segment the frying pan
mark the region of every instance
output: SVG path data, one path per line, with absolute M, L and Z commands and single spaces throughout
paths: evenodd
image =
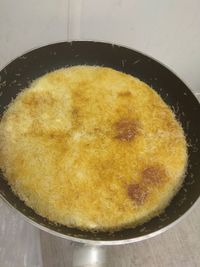
M 180 219 L 191 207 L 196 201 L 200 194 L 200 127 L 199 123 L 200 113 L 200 104 L 192 93 L 188 88 L 177 76 L 164 66 L 155 60 L 139 52 L 120 46 L 101 42 L 83 41 L 76 41 L 72 42 L 64 42 L 52 44 L 33 50 L 17 58 L 0 71 L 0 90 L 1 94 L 0 101 L 0 108 L 1 116 L 6 107 L 16 96 L 22 89 L 27 87 L 31 81 L 46 73 L 62 67 L 77 65 L 93 65 L 106 66 L 135 76 L 154 88 L 174 111 L 177 118 L 181 123 L 185 132 L 188 145 L 189 161 L 186 176 L 182 187 L 162 214 L 139 226 L 111 233 L 109 232 L 95 232 L 85 231 L 56 224 L 38 215 L 14 194 L 1 173 L 0 176 L 0 194 L 6 202 L 19 212 L 30 222 L 39 228 L 55 235 L 71 240 L 94 245 L 99 244 L 122 244 L 139 241 L 156 235 L 167 229 Z

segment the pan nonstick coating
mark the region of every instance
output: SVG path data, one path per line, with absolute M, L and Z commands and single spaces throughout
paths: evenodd
M 23 214 L 39 227 L 43 229 L 64 237 L 84 242 L 98 241 L 103 241 L 103 243 L 119 243 L 137 241 L 149 237 L 166 229 L 189 209 L 194 203 L 200 195 L 200 127 L 199 123 L 200 113 L 200 106 L 197 100 L 185 84 L 174 74 L 161 64 L 149 57 L 133 50 L 115 45 L 98 42 L 77 41 L 73 42 L 65 42 L 49 45 L 33 50 L 14 60 L 0 72 L 0 90 L 1 94 L 0 103 L 0 107 L 1 117 L 5 108 L 20 91 L 29 85 L 31 81 L 46 73 L 62 67 L 77 65 L 93 65 L 106 66 L 135 76 L 154 88 L 162 97 L 167 104 L 174 110 L 184 129 L 187 138 L 189 155 L 189 161 L 187 173 L 183 186 L 166 209 L 165 212 L 146 223 L 133 229 L 122 230 L 114 233 L 102 232 L 97 232 L 93 233 L 55 224 L 36 214 L 32 209 L 28 207 L 13 193 L 1 173 L 0 180 L 0 193 L 6 201 Z

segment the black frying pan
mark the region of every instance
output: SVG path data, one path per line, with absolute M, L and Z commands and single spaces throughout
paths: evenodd
M 104 232 L 100 232 L 92 233 L 88 231 L 83 231 L 61 225 L 57 225 L 38 215 L 15 195 L 4 179 L 2 173 L 0 176 L 0 193 L 5 200 L 13 207 L 21 213 L 31 222 L 44 230 L 69 239 L 82 242 L 104 244 L 116 244 L 132 242 L 147 238 L 165 230 L 182 216 L 194 203 L 200 195 L 200 126 L 199 122 L 200 114 L 200 105 L 197 100 L 185 84 L 174 74 L 161 64 L 149 57 L 133 50 L 115 45 L 97 42 L 79 41 L 73 42 L 65 42 L 49 45 L 33 50 L 14 60 L 0 72 L 0 92 L 2 92 L 0 99 L 0 108 L 1 116 L 6 106 L 12 101 L 21 90 L 29 85 L 31 81 L 48 72 L 62 67 L 85 64 L 92 65 L 106 66 L 135 76 L 154 88 L 162 97 L 167 104 L 174 110 L 184 129 L 189 147 L 189 163 L 186 177 L 183 186 L 163 213 L 158 217 L 154 218 L 148 222 L 133 229 L 122 230 L 114 233 Z

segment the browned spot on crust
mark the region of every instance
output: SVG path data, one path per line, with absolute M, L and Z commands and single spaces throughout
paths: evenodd
M 162 183 L 166 178 L 166 174 L 164 168 L 160 166 L 152 166 L 145 168 L 142 173 L 142 178 L 144 183 L 154 185 L 158 185 Z
M 143 185 L 139 184 L 130 184 L 128 187 L 128 194 L 131 199 L 138 205 L 140 205 L 144 204 L 145 201 L 148 195 L 148 191 L 147 190 Z
M 42 106 L 46 105 L 51 106 L 55 103 L 56 100 L 52 97 L 52 95 L 47 92 L 45 94 L 44 92 L 41 94 L 35 93 L 31 93 L 27 96 L 24 98 L 23 102 L 26 106 L 27 105 L 32 108 L 36 108 L 41 105 Z
M 82 116 L 81 113 L 81 109 L 75 106 L 73 107 L 72 108 L 72 124 L 74 129 L 76 129 L 80 127 L 81 125 L 81 120 Z
M 125 92 L 119 92 L 118 95 L 120 97 L 128 97 L 132 96 L 131 92 L 127 91 Z
M 114 124 L 116 132 L 116 134 L 115 138 L 120 140 L 123 141 L 129 141 L 133 140 L 135 136 L 138 132 L 138 122 L 133 119 L 125 118 L 124 118 Z
M 47 133 L 49 132 L 46 133 L 47 138 L 50 137 L 52 139 L 63 139 L 69 136 L 68 135 L 66 132 L 62 131 L 50 131 L 52 132 Z
M 72 99 L 74 103 L 79 103 L 81 100 L 81 102 L 85 102 L 87 103 L 89 99 L 88 98 L 84 92 L 84 88 L 82 84 L 80 84 L 80 88 L 82 89 L 79 89 L 72 91 Z
M 79 117 L 80 113 L 78 108 L 74 107 L 73 109 L 72 107 L 72 115 L 75 117 Z
M 95 133 L 100 133 L 101 131 L 102 130 L 98 127 L 95 127 L 94 130 Z
M 52 140 L 56 141 L 56 140 L 60 142 L 60 141 L 65 140 L 69 137 L 69 133 L 67 131 L 61 130 L 52 130 L 54 129 L 48 130 L 46 129 L 41 127 L 41 124 L 38 122 L 36 121 L 32 123 L 32 125 L 27 132 L 22 135 L 25 137 L 42 138 L 46 139 L 47 140 Z

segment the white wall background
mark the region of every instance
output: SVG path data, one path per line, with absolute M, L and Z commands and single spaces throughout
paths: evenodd
M 91 39 L 121 44 L 141 51 L 154 57 L 167 65 L 177 73 L 190 87 L 199 99 L 200 96 L 200 0 L 194 0 L 17 0 L 0 0 L 0 69 L 12 59 L 35 47 L 49 43 L 67 40 L 77 39 L 86 40 Z M 198 204 L 190 216 L 169 232 L 153 239 L 144 242 L 123 247 L 109 248 L 109 266 L 159 266 L 198 267 L 200 262 L 200 223 L 200 208 Z M 40 232 L 11 212 L 4 203 L 0 201 L 0 266 L 5 267 L 56 267 L 71 266 L 72 244 Z
M 78 39 L 85 40 L 89 39 L 106 41 L 114 43 L 122 44 L 141 51 L 154 57 L 167 65 L 175 71 L 179 76 L 185 80 L 194 91 L 198 91 L 200 84 L 199 76 L 200 68 L 200 17 L 199 13 L 200 7 L 200 0 L 42 0 L 20 0 L 16 1 L 12 0 L 0 0 L 0 48 L 1 52 L 0 65 L 1 67 L 11 59 L 28 50 L 34 47 L 48 43 L 72 39 Z

